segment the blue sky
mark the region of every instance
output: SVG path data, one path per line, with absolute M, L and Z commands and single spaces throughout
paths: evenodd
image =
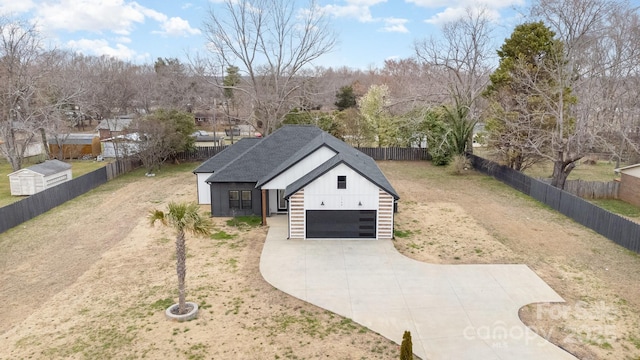
M 188 1 L 158 0 L 0 0 L 0 14 L 13 18 L 35 21 L 48 44 L 60 48 L 71 49 L 89 55 L 109 55 L 137 63 L 151 63 L 160 57 L 185 59 L 187 53 L 205 53 L 205 38 L 201 31 L 208 9 L 221 7 L 220 0 L 196 0 Z M 414 55 L 413 42 L 431 35 L 437 35 L 441 24 L 445 21 L 455 19 L 468 6 L 483 4 L 489 11 L 496 26 L 495 39 L 498 47 L 519 21 L 518 11 L 522 11 L 529 0 L 317 0 L 329 16 L 333 29 L 338 35 L 338 45 L 334 51 L 316 61 L 316 65 L 338 67 L 344 66 L 355 68 L 381 67 L 387 58 L 406 58 Z

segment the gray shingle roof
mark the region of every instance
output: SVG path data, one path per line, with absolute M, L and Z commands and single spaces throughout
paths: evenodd
M 246 144 L 237 143 L 213 157 L 196 169 L 194 173 L 203 172 L 213 172 L 206 182 L 256 182 L 259 187 L 274 178 L 324 145 L 336 152 L 335 156 L 287 187 L 285 196 L 289 196 L 339 164 L 345 164 L 390 194 L 396 199 L 400 198 L 372 158 L 338 139 L 314 126 L 298 125 L 287 125 L 263 139 L 257 139 L 250 147 Z
M 217 171 L 249 149 L 261 140 L 260 138 L 244 138 L 240 140 L 209 159 L 196 168 L 192 173 L 212 173 Z
M 252 147 L 230 162 L 224 167 L 215 172 L 207 180 L 207 182 L 257 182 L 272 171 L 281 164 L 286 161 L 299 150 L 324 131 L 314 126 L 298 126 L 284 126 L 261 140 Z
M 48 176 L 60 172 L 70 169 L 71 165 L 67 163 L 57 160 L 47 160 L 45 162 L 28 167 L 27 169 L 43 175 Z

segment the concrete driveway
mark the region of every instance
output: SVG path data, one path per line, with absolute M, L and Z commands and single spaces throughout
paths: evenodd
M 390 240 L 287 240 L 287 219 L 284 215 L 268 218 L 270 226 L 260 263 L 260 270 L 266 281 L 286 293 L 348 318 L 400 344 L 404 330 L 411 330 L 414 353 L 423 359 L 520 359 L 577 359 L 570 354 L 548 342 L 533 332 L 519 320 L 518 311 L 523 305 L 539 302 L 563 302 L 562 298 L 525 265 L 435 265 L 415 261 L 398 253 Z

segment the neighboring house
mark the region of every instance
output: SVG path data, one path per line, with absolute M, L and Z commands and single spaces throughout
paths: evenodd
M 30 142 L 25 146 L 23 157 L 27 158 L 28 157 L 36 156 L 44 154 L 43 153 L 43 148 L 44 148 L 41 141 L 39 141 L 34 138 L 32 138 Z M 4 143 L 1 139 L 0 141 L 0 145 L 1 147 Z M 40 137 L 37 138 L 40 139 Z
M 99 124 L 96 129 L 99 133 L 100 140 L 117 137 L 117 136 L 125 134 L 127 129 L 131 130 L 131 126 L 134 118 L 133 115 L 128 115 L 124 116 L 121 116 L 109 119 L 103 119 Z
M 60 159 L 60 147 L 62 147 L 62 159 L 81 158 L 85 156 L 89 156 L 94 158 L 101 154 L 100 138 L 94 134 L 69 134 L 67 135 L 63 135 L 59 138 L 49 138 L 48 142 L 51 155 L 56 159 Z
M 265 223 L 267 216 L 280 213 L 289 215 L 289 238 L 392 238 L 395 204 L 399 197 L 373 159 L 327 133 L 314 126 L 289 125 L 281 128 L 264 138 L 244 138 L 208 160 L 196 169 L 199 204 L 211 204 L 211 216 L 261 215 Z
M 58 160 L 48 160 L 44 162 L 9 174 L 11 195 L 20 196 L 32 195 L 49 188 L 72 179 L 71 165 Z
M 619 199 L 634 205 L 636 206 L 640 206 L 640 164 L 636 164 L 616 169 L 614 171 L 621 174 L 619 190 L 618 195 Z
M 133 155 L 138 153 L 140 146 L 139 144 L 140 138 L 138 133 L 131 133 L 123 135 L 119 135 L 115 137 L 101 140 L 102 146 L 102 156 L 105 158 L 121 158 Z
M 224 145 L 224 138 L 213 135 L 209 135 L 206 131 L 200 130 L 192 135 L 194 137 L 195 141 L 194 145 L 197 147 L 203 147 L 220 146 Z
M 195 122 L 196 125 L 200 125 L 204 123 L 208 123 L 212 122 L 215 117 L 212 111 L 197 111 L 193 113 Z

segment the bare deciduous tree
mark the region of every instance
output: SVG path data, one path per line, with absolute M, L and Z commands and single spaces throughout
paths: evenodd
M 28 146 L 39 134 L 46 148 L 46 129 L 62 119 L 64 106 L 72 101 L 79 94 L 78 84 L 70 81 L 71 77 L 66 75 L 64 71 L 68 64 L 68 57 L 62 52 L 44 50 L 41 44 L 41 37 L 34 25 L 4 19 L 0 19 L 0 141 L 0 152 L 9 162 L 14 170 L 20 169 Z
M 305 9 L 296 9 L 296 2 L 291 0 L 226 0 L 221 11 L 211 8 L 203 29 L 208 41 L 208 46 L 213 58 L 209 70 L 218 81 L 216 85 L 225 88 L 221 81 L 224 70 L 230 66 L 238 66 L 241 74 L 241 82 L 233 87 L 237 96 L 244 95 L 251 107 L 245 117 L 246 122 L 254 125 L 260 131 L 267 134 L 272 131 L 291 109 L 306 79 L 299 74 L 306 67 L 311 66 L 313 61 L 332 50 L 336 42 L 334 33 L 330 30 L 327 19 L 321 8 L 312 0 Z
M 475 10 L 468 8 L 462 18 L 445 24 L 442 29 L 442 36 L 438 38 L 432 37 L 415 43 L 414 48 L 419 59 L 436 68 L 440 69 L 445 76 L 447 81 L 443 82 L 443 91 L 452 99 L 457 99 L 457 101 L 450 100 L 451 103 L 457 102 L 472 107 L 476 102 L 489 81 L 488 77 L 492 69 L 490 64 L 495 50 L 491 41 L 493 28 L 486 9 Z
M 488 11 L 483 8 L 478 10 L 467 8 L 464 17 L 452 22 L 446 23 L 443 27 L 440 41 L 434 37 L 414 43 L 415 48 L 418 58 L 437 69 L 444 78 L 440 83 L 445 87 L 442 91 L 446 97 L 444 102 L 449 103 L 457 114 L 465 114 L 464 118 L 460 119 L 463 127 L 473 129 L 480 117 L 480 103 L 482 93 L 489 81 L 489 75 L 492 69 L 490 63 L 494 49 L 491 41 L 493 29 Z M 471 140 L 471 133 L 465 132 L 469 134 L 465 142 L 468 151 L 472 151 Z

